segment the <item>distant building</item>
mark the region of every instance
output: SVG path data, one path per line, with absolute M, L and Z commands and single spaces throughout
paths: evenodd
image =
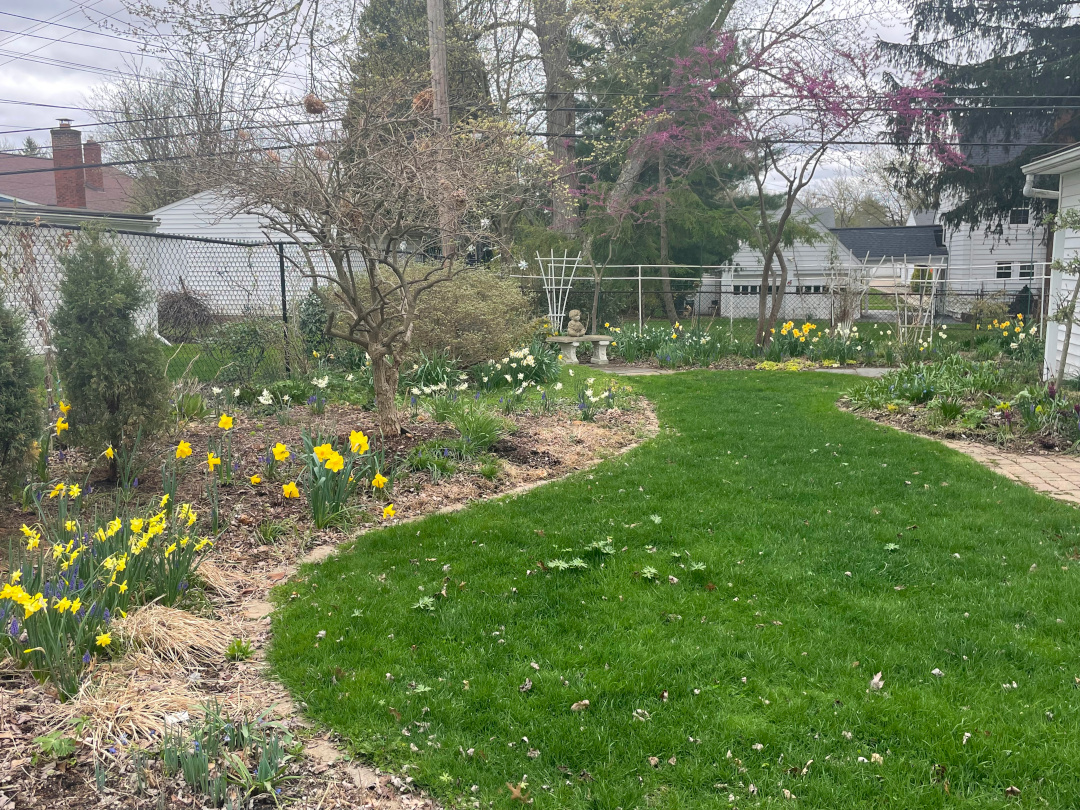
M 13 154 L 0 154 L 0 202 L 18 205 L 42 206 L 102 213 L 125 213 L 131 211 L 130 194 L 134 179 L 113 167 L 99 165 L 103 162 L 100 145 L 92 141 L 82 142 L 81 132 L 71 127 L 70 119 L 61 119 L 59 126 L 51 130 L 52 157 L 36 157 Z

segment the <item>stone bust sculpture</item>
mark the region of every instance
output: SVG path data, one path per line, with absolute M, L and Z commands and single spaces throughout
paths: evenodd
M 575 309 L 568 312 L 569 320 L 566 329 L 566 334 L 571 337 L 580 337 L 586 335 L 586 327 L 581 321 L 581 314 L 579 310 Z

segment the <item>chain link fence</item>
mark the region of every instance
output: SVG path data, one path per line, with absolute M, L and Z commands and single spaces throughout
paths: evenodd
M 1044 318 L 1049 268 L 1043 263 L 1022 265 L 1010 278 L 999 278 L 1003 266 L 932 269 L 900 266 L 799 268 L 785 284 L 778 320 L 826 322 L 875 321 L 931 324 L 975 321 L 992 305 L 1012 314 L 1022 313 L 1031 324 Z M 596 302 L 598 324 L 645 324 L 669 319 L 669 307 L 677 319 L 688 320 L 694 317 L 733 321 L 758 320 L 762 283 L 760 271 L 730 266 L 608 266 L 598 279 L 589 266 L 581 264 L 569 284 L 563 313 L 576 309 L 587 316 Z M 524 289 L 536 303 L 537 315 L 546 316 L 542 276 L 516 275 Z M 780 285 L 766 285 L 765 308 L 770 311 Z
M 124 231 L 107 231 L 107 239 L 144 275 L 155 303 L 139 314 L 140 325 L 159 336 L 171 379 L 187 373 L 201 381 L 226 385 L 274 380 L 307 371 L 311 360 L 298 329 L 298 307 L 312 288 L 311 281 L 301 275 L 302 251 L 291 243 L 257 243 Z M 60 302 L 60 283 L 64 272 L 61 259 L 73 251 L 81 228 L 32 222 L 0 222 L 0 278 L 6 303 L 23 317 L 31 350 L 51 363 L 52 347 L 50 320 Z

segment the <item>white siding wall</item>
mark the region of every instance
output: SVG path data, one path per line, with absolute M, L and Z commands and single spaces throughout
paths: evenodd
M 268 238 L 263 217 L 253 214 L 241 214 L 229 215 L 227 203 L 214 192 L 207 191 L 150 212 L 160 221 L 158 232 L 163 233 L 221 239 L 266 242 Z M 269 238 L 279 241 L 284 237 L 271 234 Z
M 1042 273 L 1041 263 L 1045 261 L 1044 229 L 1040 226 L 1030 225 L 1006 225 L 1001 236 L 987 235 L 981 225 L 971 233 L 966 226 L 948 231 L 946 237 L 949 253 L 949 280 L 957 287 L 966 290 L 984 289 L 990 291 L 1001 289 L 1020 289 L 1031 280 L 1019 277 L 1021 264 L 1034 264 L 1036 277 Z M 1012 277 L 1008 281 L 997 278 L 997 262 L 1010 262 Z
M 1047 379 L 1056 374 L 1064 341 L 1065 326 L 1048 320 L 1046 327 L 1046 347 L 1044 356 L 1047 368 Z M 1060 174 L 1061 197 L 1059 207 L 1061 211 L 1067 208 L 1080 208 L 1080 167 Z M 1077 276 L 1067 276 L 1054 272 L 1051 276 L 1049 303 L 1050 316 L 1063 304 L 1067 302 L 1077 280 Z M 1055 233 L 1053 253 L 1054 260 L 1067 260 L 1080 255 L 1080 231 L 1066 230 Z M 1074 325 L 1066 365 L 1066 377 L 1073 377 L 1080 374 L 1080 325 Z

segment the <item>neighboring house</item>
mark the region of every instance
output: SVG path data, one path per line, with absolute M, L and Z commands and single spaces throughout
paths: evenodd
M 1080 146 L 1072 146 L 1045 156 L 1023 166 L 1027 179 L 1024 195 L 1057 199 L 1059 211 L 1080 208 Z M 1066 329 L 1065 325 L 1054 321 L 1053 314 L 1067 303 L 1078 280 L 1076 275 L 1063 274 L 1055 271 L 1051 273 L 1049 286 L 1048 317 L 1045 324 L 1046 343 L 1044 358 L 1048 377 L 1056 374 L 1062 354 Z M 1062 229 L 1054 234 L 1052 253 L 1054 261 L 1067 261 L 1080 256 L 1080 232 Z M 1066 362 L 1066 377 L 1080 376 L 1080 326 L 1074 325 Z M 1057 176 L 1057 189 L 1041 189 L 1036 186 L 1040 175 Z M 1042 185 L 1054 185 L 1044 180 Z
M 129 196 L 133 182 L 132 178 L 113 167 L 102 166 L 101 146 L 93 141 L 82 142 L 81 131 L 71 128 L 69 119 L 60 119 L 60 126 L 51 130 L 52 157 L 34 157 L 0 153 L 0 202 L 83 210 L 101 213 L 122 213 L 131 210 Z
M 216 191 L 204 191 L 149 212 L 159 221 L 159 233 L 259 243 L 271 241 L 283 241 L 286 237 L 270 230 L 264 217 L 251 213 L 234 213 L 228 201 Z
M 967 226 L 945 229 L 945 243 L 949 257 L 949 281 L 952 288 L 971 292 L 990 293 L 999 290 L 1016 291 L 1045 275 L 1046 247 L 1046 228 L 1032 220 L 1029 208 L 1018 208 L 1010 212 L 1009 221 L 997 229 L 978 224 L 974 229 Z M 920 212 L 917 216 L 941 219 L 935 212 Z
M 935 277 L 940 278 L 943 271 L 950 266 L 950 256 L 941 226 L 932 224 L 916 224 L 904 226 L 884 227 L 832 228 L 829 233 L 844 246 L 857 263 L 863 266 L 866 277 L 885 283 L 907 283 L 913 278 L 927 277 L 926 270 L 933 268 Z

